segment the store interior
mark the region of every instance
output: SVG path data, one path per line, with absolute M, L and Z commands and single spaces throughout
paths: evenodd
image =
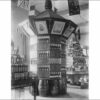
M 32 26 L 30 26 L 30 21 L 29 16 L 31 13 L 29 12 L 31 12 L 29 8 L 19 4 L 17 0 L 12 0 L 11 5 L 11 56 L 12 54 L 11 61 L 11 67 L 12 73 L 11 71 L 12 77 L 12 87 L 12 98 L 18 98 L 20 97 L 19 90 L 21 94 L 24 88 L 31 92 L 31 93 L 25 93 L 31 95 L 32 93 L 32 87 L 34 78 L 34 76 L 37 80 L 38 76 L 38 46 L 39 48 L 38 43 L 41 43 L 38 41 L 38 37 L 35 32 Z M 77 25 L 80 30 L 80 38 L 78 42 L 76 42 L 75 36 L 72 34 L 66 41 L 66 63 L 65 70 L 66 68 L 67 78 L 66 76 L 67 81 L 71 83 L 72 84 L 77 84 L 77 80 L 84 76 L 84 77 L 88 77 L 88 60 L 89 42 L 88 44 L 89 38 L 88 40 L 89 34 L 89 28 L 88 30 L 89 22 L 88 17 L 89 15 L 88 0 L 79 0 L 80 10 L 80 14 L 72 15 L 69 14 L 68 0 L 51 0 L 52 2 L 52 10 L 59 15 L 68 20 L 70 20 Z M 36 16 L 44 11 L 45 11 L 45 0 L 30 0 L 29 5 L 34 5 L 35 8 L 33 12 L 35 15 Z M 23 80 L 21 84 L 21 81 L 19 80 L 14 83 L 13 84 L 13 79 L 16 75 L 16 80 L 20 77 L 24 78 L 24 82 Z M 75 57 L 72 56 L 72 54 L 71 50 L 75 50 L 75 54 L 73 54 Z M 44 94 L 40 93 L 43 97 L 45 94 L 44 92 Z M 79 64 L 76 64 L 76 62 L 79 62 Z M 77 57 L 80 57 L 80 58 L 77 59 Z M 24 96 L 24 98 L 28 98 L 26 97 Z M 31 98 L 32 95 L 29 97 Z M 56 7 L 56 12 L 55 10 Z M 18 74 L 13 74 L 16 73 Z

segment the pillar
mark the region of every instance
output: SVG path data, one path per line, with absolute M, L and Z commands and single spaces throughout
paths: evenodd
M 66 93 L 66 39 L 60 36 L 52 35 L 50 36 L 44 36 L 38 37 L 37 47 L 38 63 L 38 75 L 40 82 L 39 87 L 39 91 L 41 92 L 39 92 L 41 96 L 46 96 L 48 94 L 55 95 L 59 94 L 59 92 L 61 89 L 62 87 L 62 92 L 65 93 Z M 59 80 L 63 81 L 61 85 Z M 41 83 L 45 83 L 45 85 L 44 85 Z M 48 89 L 48 90 L 45 88 L 46 86 Z M 48 81 L 47 82 L 47 83 L 44 82 Z M 53 85 L 50 85 L 51 84 Z

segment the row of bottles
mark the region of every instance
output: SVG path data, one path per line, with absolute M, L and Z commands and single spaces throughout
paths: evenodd
M 49 64 L 61 64 L 61 58 L 50 58 L 49 60 Z
M 63 49 L 65 44 L 61 45 L 61 43 L 41 43 L 41 41 L 39 40 L 40 43 L 38 43 L 38 47 L 39 45 L 38 50 L 48 50 L 53 47 L 53 48 L 58 49 L 56 48 L 60 49 L 63 48 L 61 49 L 65 50 Z
M 21 58 L 20 55 L 14 54 L 12 54 L 11 57 L 11 64 L 20 64 L 24 62 L 24 58 Z
M 60 52 L 61 54 L 60 50 L 61 49 L 50 48 L 50 58 L 60 58 Z
M 12 83 L 12 87 L 13 89 L 20 88 L 30 86 L 32 85 L 32 80 L 28 77 L 24 78 L 23 80 L 21 79 L 13 81 L 12 81 L 11 85 Z
M 11 67 L 11 71 L 12 73 L 16 73 L 17 72 L 18 73 L 23 72 L 27 72 L 28 70 L 28 66 L 24 64 L 12 64 Z
M 20 57 L 19 50 L 16 51 L 18 52 L 13 52 L 11 56 L 11 78 L 12 88 L 21 87 L 22 87 L 29 84 L 30 83 L 29 80 L 30 78 L 29 77 L 28 66 L 25 62 L 25 58 L 21 56 Z
M 37 48 L 38 46 L 37 50 L 41 50 L 46 51 L 44 50 L 49 50 L 49 46 L 50 42 L 49 44 L 49 39 L 38 39 Z
M 50 64 L 50 76 L 56 76 L 54 75 L 59 76 L 60 76 L 60 70 L 61 72 L 60 68 L 61 70 L 61 64 Z
M 66 58 L 46 58 L 48 59 L 45 58 L 43 59 L 39 59 L 38 64 L 40 66 L 44 66 L 52 64 L 62 64 L 62 60 Z
M 54 36 L 50 36 L 50 44 L 54 43 L 55 44 L 60 44 L 61 42 L 61 36 L 53 35 Z
M 50 76 L 60 76 L 61 71 L 60 73 L 60 71 L 58 72 L 59 71 L 55 72 L 57 71 L 52 72 L 54 71 L 50 72 Z
M 54 47 L 56 49 L 57 48 L 61 48 L 61 44 L 59 43 L 58 45 L 57 43 L 55 44 L 56 43 L 52 43 L 51 42 L 50 47 Z
M 26 72 L 23 72 L 25 73 L 14 73 L 12 77 L 13 77 L 14 80 L 19 80 L 22 79 L 20 80 L 27 79 L 28 78 L 28 74 L 30 73 Z
M 38 57 L 41 58 L 46 58 L 50 57 L 50 51 L 38 51 Z
M 49 73 L 50 75 L 49 71 L 50 72 L 48 65 L 47 67 L 45 66 L 46 67 L 40 66 L 38 68 L 38 74 L 39 78 L 49 78 Z
M 66 56 L 66 52 L 62 51 L 58 49 L 52 49 L 54 48 L 50 49 L 49 51 L 38 51 L 38 56 L 40 59 L 44 58 L 42 59 L 47 58 L 65 58 Z

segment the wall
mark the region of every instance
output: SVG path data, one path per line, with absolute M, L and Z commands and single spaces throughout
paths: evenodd
M 25 55 L 26 53 L 26 62 L 29 63 L 29 55 L 28 57 L 29 54 L 28 53 L 29 49 L 28 51 L 29 47 L 28 48 L 29 45 L 29 38 L 26 37 L 24 33 L 23 35 L 23 32 L 18 32 L 17 28 L 19 23 L 20 23 L 26 19 L 27 19 L 28 15 L 28 12 L 23 9 L 19 7 L 17 7 L 17 2 L 14 2 L 14 0 L 12 0 L 11 5 L 11 37 L 14 42 L 15 47 L 17 48 L 18 46 L 20 55 Z M 26 48 L 25 46 L 26 44 Z
M 37 71 L 37 36 L 33 35 L 35 36 L 30 37 L 30 71 L 34 73 L 38 72 Z
M 30 38 L 28 37 L 22 32 L 18 30 L 18 32 L 16 32 L 13 34 L 14 33 L 11 34 L 12 38 L 12 39 L 14 42 L 14 47 L 19 49 L 19 53 L 21 56 L 25 56 L 25 62 L 29 65 L 30 60 L 29 62 L 30 58 L 29 60 L 30 57 L 29 56 L 29 51 L 30 49 L 29 48 Z

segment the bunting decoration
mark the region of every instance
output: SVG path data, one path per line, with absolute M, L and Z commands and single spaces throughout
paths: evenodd
M 80 10 L 79 1 L 77 0 L 68 0 L 69 11 L 69 15 L 75 15 L 80 14 Z
M 17 6 L 25 9 L 25 10 L 29 10 L 29 0 L 18 0 Z

